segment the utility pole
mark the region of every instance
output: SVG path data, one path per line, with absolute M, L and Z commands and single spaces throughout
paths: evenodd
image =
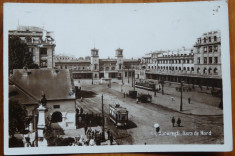
M 129 65 L 128 68 L 128 75 L 127 73 L 128 77 L 128 85 L 129 83 Z
M 92 73 L 92 86 L 93 84 L 93 71 Z
M 134 92 L 135 90 L 135 70 L 134 72 Z
M 161 82 L 162 86 L 162 95 L 164 95 L 164 80 L 162 78 Z
M 183 82 L 185 81 L 181 81 L 181 100 L 180 107 L 180 111 L 182 111 L 183 102 L 182 101 L 182 96 L 183 86 Z
M 34 114 L 34 121 L 35 135 L 35 146 L 38 147 L 38 138 L 37 125 L 37 116 L 38 115 Z
M 102 99 L 102 140 L 105 140 L 104 129 L 104 116 L 103 103 L 103 93 L 101 97 Z
M 133 69 L 131 72 L 132 84 L 132 88 L 133 86 Z

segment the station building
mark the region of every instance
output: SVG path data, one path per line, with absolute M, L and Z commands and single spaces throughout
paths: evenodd
M 123 77 L 129 77 L 134 76 L 134 71 L 141 68 L 139 59 L 125 59 L 123 55 L 123 49 L 118 48 L 115 52 L 116 56 L 116 58 L 100 58 L 99 55 L 99 50 L 95 48 L 91 49 L 91 56 L 88 56 L 84 58 L 81 57 L 79 58 L 72 57 L 60 55 L 55 56 L 55 64 L 56 68 L 61 69 L 68 69 L 70 70 L 72 74 L 74 79 L 91 79 L 110 78 L 117 78 L 121 79 Z

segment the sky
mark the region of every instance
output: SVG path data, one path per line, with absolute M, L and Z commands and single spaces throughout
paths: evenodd
M 139 58 L 152 51 L 161 50 L 168 50 L 179 49 L 183 47 L 192 48 L 196 41 L 203 33 L 215 30 L 220 30 L 224 25 L 224 11 L 226 11 L 227 7 L 225 2 L 185 2 L 183 3 L 175 3 L 121 4 L 21 4 L 4 4 L 4 28 L 8 30 L 15 30 L 18 25 L 33 26 L 42 27 L 49 31 L 53 31 L 56 42 L 55 54 L 62 54 L 70 56 L 81 57 L 90 56 L 90 50 L 94 47 L 98 49 L 100 58 L 115 57 L 115 50 L 122 47 L 125 58 Z

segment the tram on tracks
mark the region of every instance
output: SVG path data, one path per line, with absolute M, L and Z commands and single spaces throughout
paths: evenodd
M 139 81 L 141 82 L 136 82 L 135 87 L 138 88 L 147 90 L 152 91 L 156 90 L 155 89 L 155 83 L 150 81 Z
M 128 112 L 126 108 L 120 106 L 120 104 L 115 104 L 117 105 L 109 105 L 109 117 L 112 122 L 117 126 L 115 127 L 126 127 L 128 122 Z

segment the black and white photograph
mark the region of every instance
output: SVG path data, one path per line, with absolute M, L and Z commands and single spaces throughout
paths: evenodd
M 232 151 L 231 97 L 229 35 L 228 22 L 228 7 L 226 1 L 212 1 L 208 2 L 147 3 L 105 4 L 62 4 L 4 3 L 4 148 L 5 154 L 52 154 L 85 153 L 142 152 L 202 151 Z

